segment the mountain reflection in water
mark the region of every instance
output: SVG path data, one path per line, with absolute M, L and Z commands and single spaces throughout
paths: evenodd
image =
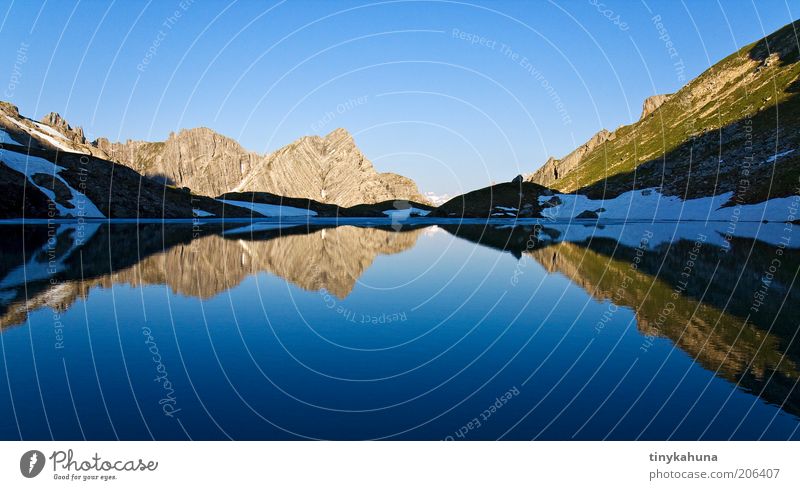
M 208 299 L 240 284 L 247 276 L 261 272 L 272 273 L 308 291 L 324 289 L 339 298 L 345 298 L 352 290 L 358 279 L 378 256 L 402 252 L 415 245 L 419 229 L 396 232 L 392 229 L 364 228 L 350 226 L 330 227 L 296 226 L 253 231 L 248 227 L 213 223 L 197 229 L 190 224 L 132 224 L 92 225 L 79 237 L 76 225 L 58 225 L 47 234 L 47 228 L 39 226 L 18 227 L 6 235 L 8 243 L 0 270 L 4 277 L 0 284 L 2 302 L 2 326 L 7 327 L 24 322 L 27 311 L 46 306 L 65 309 L 95 286 L 110 287 L 115 283 L 135 286 L 166 285 L 176 294 Z M 16 246 L 16 253 L 8 253 Z
M 170 308 L 193 308 L 176 298 L 192 298 L 209 303 L 220 296 L 233 295 L 249 280 L 265 273 L 303 291 L 330 296 L 321 308 L 308 306 L 310 299 L 293 294 L 289 303 L 274 289 L 258 289 L 257 296 L 275 295 L 268 307 L 297 311 L 301 321 L 284 314 L 282 327 L 314 328 L 328 309 L 334 304 L 346 320 L 375 303 L 360 296 L 379 297 L 398 312 L 435 311 L 394 329 L 391 346 L 343 347 L 377 355 L 386 350 L 387 367 L 396 361 L 394 347 L 409 345 L 444 328 L 494 329 L 483 335 L 502 337 L 510 325 L 523 320 L 540 327 L 517 347 L 523 351 L 556 323 L 563 327 L 562 338 L 610 341 L 591 371 L 560 387 L 567 408 L 590 381 L 598 385 L 595 404 L 578 416 L 562 416 L 559 424 L 539 426 L 525 414 L 541 399 L 537 395 L 508 413 L 505 425 L 474 438 L 644 438 L 764 437 L 782 439 L 798 437 L 800 358 L 797 336 L 800 313 L 800 288 L 793 287 L 800 264 L 797 243 L 780 245 L 781 225 L 754 224 L 740 236 L 725 240 L 718 226 L 696 223 L 585 225 L 547 223 L 521 226 L 447 224 L 394 227 L 255 224 L 87 224 L 4 225 L 0 261 L 0 323 L 7 364 L 25 353 L 15 352 L 14 331 L 52 329 L 52 321 L 35 316 L 40 310 L 63 316 L 63 329 L 91 328 L 93 296 L 123 285 L 137 290 L 166 285 Z M 280 434 L 239 433 L 236 438 L 353 438 L 396 437 L 443 439 L 472 413 L 457 401 L 466 395 L 458 390 L 451 407 L 437 398 L 426 419 L 442 422 L 408 422 L 415 431 L 401 432 L 403 416 L 395 416 L 391 424 L 373 420 L 362 430 L 308 434 L 302 422 Z M 675 375 L 655 388 L 644 382 L 616 407 L 617 418 L 651 396 L 647 390 L 660 390 L 648 418 L 619 429 L 613 423 L 614 389 L 640 359 L 649 376 Z M 403 354 L 410 370 L 436 360 L 462 341 L 448 337 L 433 353 L 412 348 Z M 732 387 L 737 396 L 754 396 L 767 404 L 731 415 L 731 396 L 711 395 L 721 381 Z M 593 379 L 619 346 L 634 363 L 626 372 Z M 499 319 L 481 290 L 508 290 L 506 312 L 516 317 Z M 500 352 L 486 370 L 502 370 L 510 362 L 525 364 L 527 358 Z M 774 419 L 776 409 L 783 425 L 763 422 L 756 434 L 744 429 L 759 412 Z M 142 292 L 141 305 L 128 296 L 113 299 L 115 311 L 142 309 L 147 300 Z M 85 326 L 70 324 L 65 313 L 80 302 L 87 309 Z M 549 360 L 548 352 L 529 352 L 531 377 Z M 564 290 L 559 278 L 569 279 L 569 293 L 540 302 L 540 291 Z M 259 318 L 259 305 L 232 307 L 234 316 Z M 324 405 L 342 401 L 320 386 L 316 403 Z M 480 352 L 470 351 L 450 361 L 465 369 Z M 394 274 L 420 277 L 383 286 L 382 280 Z M 709 415 L 695 427 L 685 419 L 706 408 Z M 728 433 L 708 428 L 733 416 Z M 220 434 L 194 429 L 199 438 L 221 438 Z M 529 381 L 507 376 L 505 389 Z M 182 434 L 165 431 L 154 438 L 183 438 Z M 690 370 L 693 364 L 712 375 L 707 379 Z M 9 397 L 0 408 L 20 410 Z M 368 400 L 371 392 L 367 389 L 350 395 Z M 663 409 L 670 403 L 680 407 L 679 415 Z M 17 432 L 6 426 L 1 435 L 16 438 Z M 13 365 L 6 368 L 13 392 Z M 225 328 L 227 322 L 206 325 L 211 329 Z M 112 326 L 94 322 L 91 331 Z M 380 274 L 369 271 L 380 260 Z M 339 381 L 354 375 L 330 375 Z M 191 328 L 175 321 L 173 329 Z M 130 438 L 141 438 L 143 433 L 132 431 Z M 339 364 L 353 361 L 348 353 Z M 99 429 L 97 439 L 109 436 Z M 447 397 L 444 383 L 439 396 Z M 680 362 L 681 368 L 663 368 Z

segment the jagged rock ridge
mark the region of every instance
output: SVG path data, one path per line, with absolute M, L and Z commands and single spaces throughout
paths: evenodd
M 408 178 L 392 173 L 378 173 L 359 149 L 350 133 L 340 127 L 324 137 L 314 136 L 304 137 L 264 158 L 233 190 L 238 191 L 261 190 L 285 196 L 307 198 L 343 206 L 351 206 L 361 203 L 376 203 L 392 199 L 399 199 L 427 203 L 427 199 L 420 194 L 415 184 Z
M 166 183 L 180 187 L 188 187 L 193 191 L 204 195 L 215 196 L 229 191 L 262 160 L 260 156 L 241 147 L 235 140 L 221 135 L 208 128 L 196 128 L 169 134 L 167 141 L 155 143 L 129 140 L 124 143 L 112 143 L 102 137 L 93 144 L 103 150 L 114 160 L 132 168 L 146 175 L 163 179 Z
M 0 117 L 0 127 L 21 145 L 44 150 L 57 150 L 87 154 L 122 164 L 146 176 L 175 187 L 185 187 L 197 194 L 214 197 L 233 191 L 267 192 L 287 197 L 314 199 L 324 203 L 345 206 L 377 203 L 396 199 L 429 203 L 411 179 L 392 173 L 378 173 L 357 146 L 351 134 L 341 127 L 324 136 L 306 136 L 270 154 L 263 155 L 244 149 L 239 143 L 208 128 L 185 129 L 169 135 L 166 141 L 156 142 L 129 140 L 125 142 L 111 142 L 104 137 L 88 143 L 82 128 L 72 126 L 58 113 L 49 113 L 39 122 L 22 117 L 15 106 L 3 101 L 0 110 L 5 117 Z
M 527 180 L 542 185 L 549 186 L 557 182 L 560 178 L 565 177 L 580 166 L 585 156 L 607 141 L 615 139 L 615 132 L 610 132 L 606 129 L 602 129 L 583 144 L 561 159 L 557 159 L 551 156 L 541 168 L 528 176 Z M 646 98 L 643 105 L 640 121 L 657 110 L 662 104 L 668 100 L 672 94 L 661 94 Z
M 356 145 L 352 136 L 345 129 L 338 129 L 325 136 L 306 136 L 270 154 L 262 155 L 245 150 L 235 141 L 206 128 L 198 128 L 174 133 L 162 144 L 130 140 L 124 143 L 111 143 L 104 139 L 96 140 L 95 145 L 109 154 L 111 158 L 148 175 L 159 176 L 175 186 L 187 187 L 200 194 L 216 196 L 229 192 L 255 191 L 272 193 L 288 197 L 306 198 L 341 206 L 351 206 L 363 203 L 371 204 L 393 199 L 402 199 L 426 203 L 427 199 L 419 193 L 416 185 L 411 179 L 392 173 L 378 173 Z

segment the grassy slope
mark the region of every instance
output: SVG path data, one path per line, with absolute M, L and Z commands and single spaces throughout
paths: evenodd
M 560 272 L 582 287 L 595 298 L 602 301 L 612 300 L 615 304 L 635 309 L 638 327 L 642 334 L 668 338 L 705 368 L 730 381 L 739 382 L 744 389 L 757 393 L 769 402 L 777 404 L 784 403 L 784 409 L 796 414 L 800 412 L 800 401 L 794 388 L 800 362 L 796 342 L 792 342 L 792 332 L 772 329 L 768 330 L 706 303 L 701 304 L 694 298 L 684 294 L 674 295 L 675 287 L 666 280 L 632 268 L 630 260 L 597 252 L 587 245 L 562 242 L 551 247 L 527 252 L 552 272 Z M 664 313 L 665 304 L 675 305 L 668 315 Z M 705 278 L 693 278 L 701 284 Z
M 614 139 L 604 143 L 585 156 L 579 168 L 559 179 L 553 187 L 565 192 L 577 191 L 598 195 L 612 196 L 631 189 L 636 178 L 636 188 L 663 186 L 666 193 L 689 196 L 715 194 L 735 189 L 742 170 L 735 165 L 751 153 L 754 163 L 763 163 L 769 155 L 786 148 L 799 148 L 797 152 L 780 161 L 778 165 L 767 165 L 756 170 L 760 178 L 751 178 L 751 189 L 742 192 L 751 200 L 791 194 L 797 185 L 800 139 L 796 130 L 800 113 L 797 95 L 800 66 L 794 26 L 790 24 L 768 37 L 741 49 L 718 63 L 688 84 L 652 114 L 637 123 L 619 128 Z M 772 187 L 766 184 L 774 169 L 779 177 Z M 719 166 L 719 157 L 740 160 L 728 168 L 734 161 Z M 752 128 L 753 137 L 748 148 L 747 128 Z M 768 53 L 777 53 L 780 60 L 768 60 Z

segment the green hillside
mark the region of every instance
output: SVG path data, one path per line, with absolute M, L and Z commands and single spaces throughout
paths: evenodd
M 673 95 L 655 111 L 636 123 L 616 129 L 612 138 L 589 151 L 574 170 L 557 178 L 550 186 L 564 192 L 576 191 L 598 197 L 613 197 L 634 188 L 662 187 L 662 193 L 689 198 L 734 191 L 741 202 L 754 202 L 795 193 L 800 175 L 800 133 L 798 99 L 800 67 L 797 33 L 798 23 L 793 23 L 764 38 L 737 51 L 713 66 Z

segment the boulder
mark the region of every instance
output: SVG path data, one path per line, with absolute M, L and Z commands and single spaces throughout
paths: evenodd
M 575 215 L 575 219 L 595 219 L 595 220 L 599 218 L 599 216 L 596 211 L 585 210 L 576 216 Z

